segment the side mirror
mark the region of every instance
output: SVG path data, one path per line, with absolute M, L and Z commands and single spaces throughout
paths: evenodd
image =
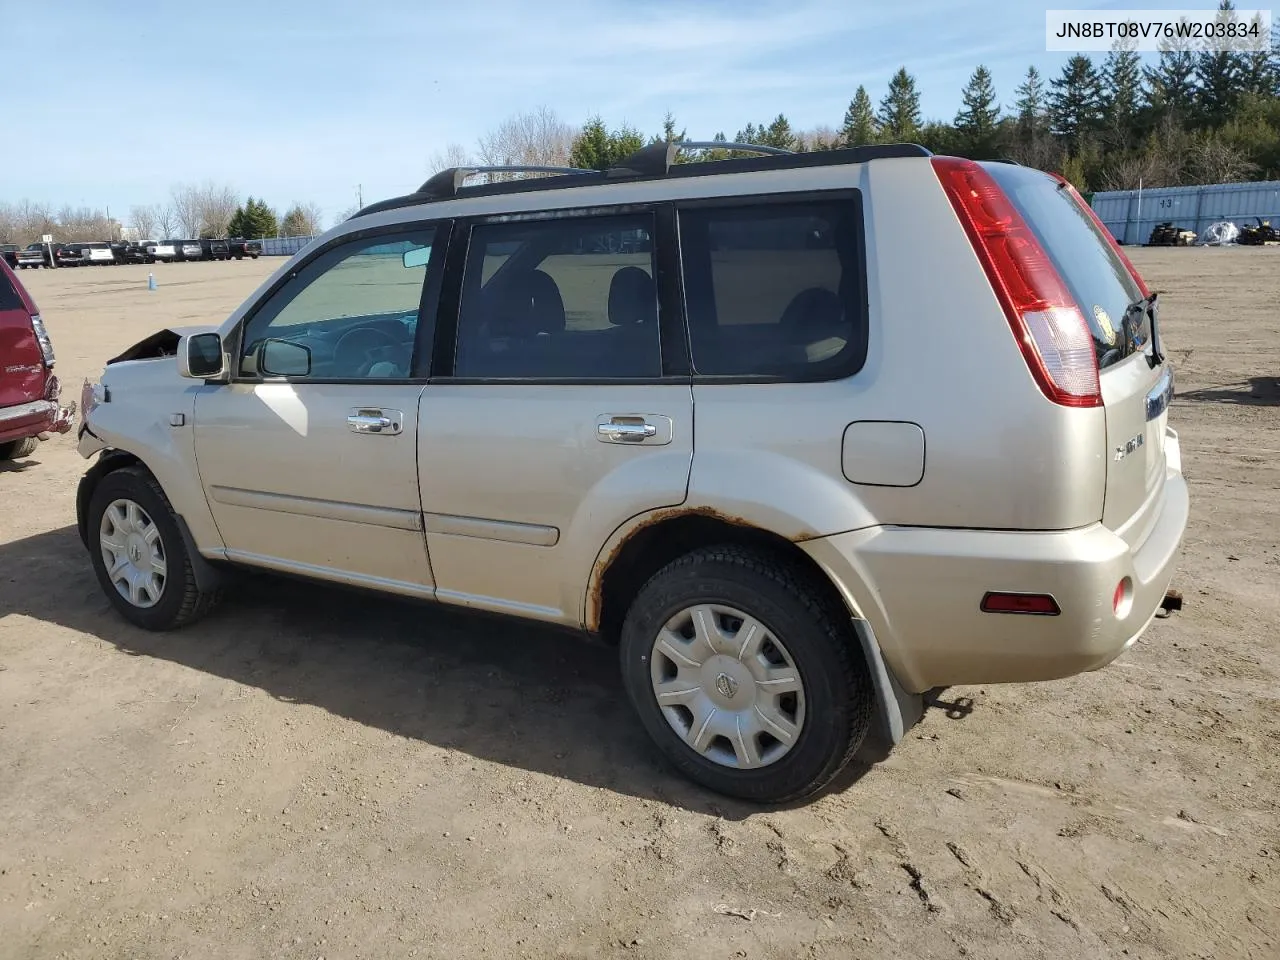
M 402 256 L 402 263 L 405 268 L 412 268 L 422 266 L 428 263 L 431 256 L 432 248 L 428 246 L 413 249 L 405 252 Z
M 220 334 L 215 333 L 204 333 L 182 338 L 178 352 L 179 371 L 183 377 L 203 380 L 220 378 L 224 373 L 225 361 Z
M 311 368 L 311 349 L 304 345 L 281 339 L 267 339 L 262 343 L 259 361 L 259 372 L 265 376 L 302 377 L 309 375 Z

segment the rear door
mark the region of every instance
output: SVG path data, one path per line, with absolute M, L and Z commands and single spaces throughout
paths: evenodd
M 1173 371 L 1158 353 L 1158 319 L 1140 303 L 1146 295 L 1126 259 L 1074 189 L 1032 169 L 994 162 L 985 166 L 1028 222 L 1071 291 L 1091 328 L 1098 362 L 1107 429 L 1105 454 L 1108 462 L 1103 524 L 1121 534 L 1133 547 L 1145 534 L 1148 526 L 1142 521 L 1157 509 L 1166 471 L 1164 444 Z
M 0 263 L 0 408 L 10 407 L 42 399 L 44 395 L 45 373 L 42 353 L 34 331 L 31 316 L 32 306 L 22 294 L 17 279 L 6 264 Z
M 440 600 L 575 625 L 580 624 L 590 572 L 608 536 L 633 516 L 684 502 L 693 455 L 693 406 L 673 268 L 658 268 L 673 251 L 669 213 L 643 207 L 502 217 L 459 224 L 440 309 L 445 340 L 438 343 L 436 372 L 423 394 L 420 417 L 419 471 L 427 541 Z

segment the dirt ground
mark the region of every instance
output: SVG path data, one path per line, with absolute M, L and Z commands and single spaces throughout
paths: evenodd
M 1179 374 L 1173 414 L 1192 491 L 1192 521 L 1176 580 L 1187 606 L 1106 670 L 1055 684 L 951 689 L 945 698 L 973 709 L 933 709 L 887 762 L 854 768 L 835 791 L 792 809 L 758 809 L 706 795 L 662 767 L 624 699 L 612 651 L 539 628 L 267 579 L 247 584 L 213 618 L 177 635 L 151 635 L 129 628 L 108 610 L 74 530 L 74 487 L 84 467 L 70 435 L 45 442 L 29 462 L 0 466 L 0 956 L 18 958 L 782 957 L 790 958 L 1280 957 L 1280 416 L 1280 249 L 1135 249 L 1131 254 L 1162 297 L 1165 341 Z M 21 273 L 44 311 L 70 396 L 117 351 L 165 323 L 222 318 L 281 261 L 153 266 L 160 289 L 148 292 L 145 266 Z

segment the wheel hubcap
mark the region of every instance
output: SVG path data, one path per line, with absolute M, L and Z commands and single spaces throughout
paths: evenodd
M 684 609 L 665 624 L 654 641 L 651 659 L 652 689 L 666 721 L 691 749 L 719 765 L 742 769 L 758 768 L 776 762 L 793 748 L 803 727 L 805 711 L 804 687 L 792 657 L 779 639 L 758 620 L 736 609 L 718 604 L 703 604 Z
M 135 607 L 144 608 L 152 607 L 160 600 L 167 577 L 167 565 L 163 543 L 158 528 L 145 510 L 133 500 L 119 499 L 112 502 L 103 514 L 100 526 L 100 547 L 108 578 L 120 595 Z

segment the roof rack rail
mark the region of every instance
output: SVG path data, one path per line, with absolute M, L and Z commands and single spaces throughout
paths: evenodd
M 605 174 L 611 178 L 645 176 L 665 176 L 671 171 L 677 151 L 681 149 L 720 150 L 795 157 L 800 155 L 793 151 L 771 146 L 721 141 L 671 141 L 652 144 L 640 149 L 608 169 Z M 850 148 L 839 148 L 834 151 L 817 151 L 816 154 L 831 153 L 833 162 L 860 162 L 884 158 L 930 157 L 933 153 L 915 142 L 892 144 L 868 145 Z
M 592 174 L 600 172 L 595 170 L 568 166 L 540 165 L 482 165 L 449 168 L 434 175 L 422 184 L 415 192 L 420 195 L 428 195 L 433 199 L 437 199 L 456 196 L 466 180 L 478 174 L 503 173 Z
M 671 142 L 678 148 L 689 149 L 717 149 L 775 155 L 793 155 L 795 151 L 773 146 L 745 143 L 718 141 L 692 141 L 683 140 Z
M 606 172 L 610 178 L 637 176 L 665 175 L 675 162 L 675 154 L 682 149 L 714 149 L 772 155 L 793 155 L 793 151 L 770 146 L 720 141 L 664 141 L 647 145 L 610 167 Z
M 357 211 L 351 218 L 457 197 L 466 178 L 481 172 L 542 172 L 566 175 L 522 179 L 471 185 L 466 191 L 466 196 L 484 196 L 505 193 L 563 189 L 600 184 L 620 180 L 641 181 L 669 177 L 694 177 L 856 164 L 891 158 L 930 158 L 933 152 L 914 142 L 843 147 L 822 151 L 790 153 L 779 148 L 719 141 L 703 142 L 675 141 L 655 143 L 644 147 L 604 171 L 571 167 L 533 166 L 460 167 L 442 171 L 428 180 L 414 193 L 375 202 Z M 682 146 L 697 149 L 709 149 L 764 153 L 769 156 L 740 157 L 718 161 L 699 160 L 675 165 L 675 155 Z

